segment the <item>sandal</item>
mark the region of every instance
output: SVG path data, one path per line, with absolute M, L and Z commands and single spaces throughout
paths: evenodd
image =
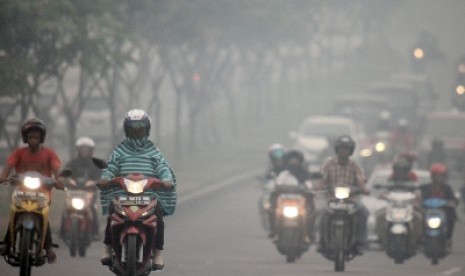
M 164 268 L 164 264 L 159 264 L 153 263 L 152 266 L 152 271 L 154 271 L 163 270 Z

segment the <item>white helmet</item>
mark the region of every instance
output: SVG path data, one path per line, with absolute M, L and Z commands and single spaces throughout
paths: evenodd
M 83 136 L 84 137 L 79 137 L 76 141 L 75 146 L 78 147 L 86 146 L 92 148 L 96 147 L 95 146 L 95 144 L 94 140 L 89 137 Z

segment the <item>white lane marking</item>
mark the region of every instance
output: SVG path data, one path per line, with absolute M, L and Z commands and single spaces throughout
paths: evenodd
M 462 267 L 453 267 L 448 270 L 442 272 L 441 275 L 451 275 L 462 271 Z
M 256 176 L 264 170 L 262 169 L 256 169 L 256 170 L 245 172 L 229 178 L 215 184 L 208 185 L 206 188 L 202 188 L 192 193 L 183 196 L 178 199 L 177 205 L 181 205 L 192 200 L 196 199 L 216 191 L 227 187 L 233 184 L 247 179 Z M 250 180 L 253 181 L 255 180 Z

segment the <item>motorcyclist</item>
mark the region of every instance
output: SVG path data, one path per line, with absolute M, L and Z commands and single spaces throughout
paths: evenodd
M 335 140 L 334 148 L 336 155 L 328 158 L 321 167 L 322 180 L 319 185 L 318 189 L 325 189 L 332 191 L 335 185 L 358 187 L 362 193 L 369 194 L 369 192 L 365 185 L 365 176 L 360 166 L 354 161 L 350 159 L 355 149 L 355 141 L 348 135 L 344 135 Z M 357 205 L 355 233 L 355 253 L 362 254 L 365 247 L 367 238 L 367 220 L 369 212 L 365 206 L 359 201 L 357 201 Z M 321 233 L 327 233 L 327 217 L 326 210 L 322 212 L 320 229 Z M 325 240 L 324 235 L 321 234 L 319 250 L 322 250 Z
M 441 139 L 433 139 L 431 142 L 431 149 L 427 157 L 427 163 L 428 167 L 435 163 L 440 163 L 444 164 L 446 161 L 446 152 L 444 144 L 444 141 Z
M 87 179 L 85 187 L 75 187 L 81 189 L 85 189 L 88 183 L 96 188 L 95 193 L 98 193 L 97 189 L 95 185 L 100 178 L 102 172 L 99 168 L 95 166 L 92 160 L 95 144 L 94 140 L 90 137 L 82 136 L 76 140 L 75 146 L 77 153 L 77 157 L 69 161 L 65 166 L 65 168 L 70 169 L 73 173 L 73 179 L 82 178 Z M 99 231 L 99 222 L 97 212 L 95 206 L 95 202 L 91 202 L 92 220 L 92 232 L 94 240 L 100 240 Z M 72 179 L 69 180 L 75 185 L 78 184 Z M 61 232 L 63 234 L 63 222 Z M 94 198 L 96 198 L 95 194 Z
M 408 183 L 411 183 L 419 181 L 416 175 L 411 169 L 411 165 L 409 161 L 405 158 L 400 158 L 394 162 L 392 166 L 392 173 L 388 180 L 392 183 L 393 187 L 396 186 L 400 188 L 407 187 Z M 413 234 L 410 241 L 411 246 L 415 246 L 422 234 L 422 215 L 418 207 L 418 200 L 415 202 L 413 218 Z M 386 214 L 386 206 L 377 211 L 375 215 L 376 219 L 376 231 L 379 238 L 380 245 L 384 248 L 385 244 Z M 379 194 L 379 198 L 384 199 L 387 192 Z M 419 196 L 416 191 L 412 191 L 417 195 L 417 199 L 419 199 Z
M 396 182 L 397 181 L 401 181 L 403 182 L 408 181 L 412 181 L 414 182 L 418 181 L 418 177 L 414 171 L 412 170 L 413 168 L 414 161 L 416 157 L 413 154 L 409 153 L 403 153 L 398 156 L 392 167 L 392 173 L 388 179 L 388 180 Z
M 43 175 L 50 177 L 54 176 L 56 179 L 56 189 L 63 189 L 63 184 L 64 178 L 59 176 L 61 161 L 53 149 L 43 146 L 47 132 L 46 126 L 41 119 L 31 118 L 24 121 L 21 126 L 21 135 L 22 141 L 28 145 L 17 149 L 8 157 L 5 167 L 0 175 L 0 183 L 5 183 L 12 169 L 18 174 L 30 171 L 36 171 Z M 49 263 L 55 263 L 57 258 L 55 253 L 52 248 L 52 239 L 50 225 L 48 223 L 45 239 L 44 248 L 46 252 Z M 7 254 L 7 250 L 10 246 L 10 232 L 7 228 L 4 244 L 0 247 L 0 254 L 3 255 Z M 48 191 L 50 199 L 52 194 L 51 187 Z
M 270 162 L 268 169 L 265 175 L 265 179 L 268 180 L 272 179 L 278 175 L 285 167 L 284 156 L 286 152 L 286 151 L 285 147 L 281 144 L 280 143 L 276 143 L 271 145 L 268 151 L 269 162 Z
M 447 182 L 448 176 L 448 172 L 447 168 L 444 164 L 440 163 L 435 163 L 430 167 L 431 183 L 430 183 L 421 187 L 421 196 L 422 200 L 433 198 L 442 198 L 448 200 L 447 204 L 444 208 L 446 214 L 448 227 L 446 235 L 448 248 L 451 246 L 451 241 L 453 233 L 453 230 L 457 216 L 455 208 L 457 207 L 458 201 L 455 196 L 452 188 Z
M 126 137 L 112 152 L 108 162 L 108 167 L 104 169 L 101 178 L 98 182 L 99 187 L 101 187 L 101 201 L 102 209 L 104 214 L 109 214 L 104 239 L 105 249 L 101 260 L 103 265 L 109 265 L 111 260 L 110 258 L 111 250 L 111 239 L 110 216 L 113 210 L 111 201 L 115 195 L 127 193 L 119 187 L 108 187 L 108 183 L 115 177 L 120 176 L 124 176 L 131 173 L 139 173 L 160 179 L 165 190 L 161 191 L 145 191 L 147 195 L 156 196 L 160 204 L 157 204 L 155 212 L 157 219 L 157 233 L 154 245 L 153 254 L 153 263 L 152 270 L 162 270 L 164 267 L 162 252 L 164 244 L 164 225 L 163 216 L 173 214 L 175 209 L 176 201 L 176 182 L 174 174 L 161 151 L 149 140 L 149 136 L 151 125 L 151 120 L 148 114 L 144 111 L 140 109 L 132 109 L 125 116 L 123 124 L 124 132 Z
M 274 190 L 271 194 L 271 210 L 275 210 L 276 206 L 276 200 L 279 193 L 279 186 L 294 185 L 303 187 L 307 192 L 305 195 L 308 206 L 308 236 L 306 236 L 306 241 L 309 242 L 314 238 L 313 228 L 314 220 L 314 209 L 312 196 L 309 189 L 313 189 L 312 176 L 308 170 L 304 166 L 304 157 L 303 153 L 297 150 L 291 150 L 286 153 L 284 158 L 285 164 L 285 168 L 277 177 Z M 270 237 L 274 238 L 276 233 L 275 218 L 271 213 L 270 218 Z

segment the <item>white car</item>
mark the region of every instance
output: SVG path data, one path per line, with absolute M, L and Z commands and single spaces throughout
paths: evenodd
M 387 184 L 392 173 L 392 168 L 381 168 L 383 169 L 378 169 L 373 172 L 367 182 L 367 187 L 370 191 L 370 195 L 366 196 L 366 195 L 361 196 L 361 201 L 370 212 L 368 219 L 368 242 L 377 242 L 378 238 L 375 230 L 376 220 L 376 212 L 386 206 L 386 201 L 379 198 L 380 194 L 386 190 L 376 187 L 376 186 L 380 185 L 382 186 Z M 413 172 L 417 175 L 419 187 L 426 184 L 430 183 L 430 174 L 428 170 L 413 169 Z
M 289 133 L 290 138 L 295 140 L 294 148 L 302 151 L 305 157 L 306 162 L 313 164 L 320 164 L 327 156 L 323 155 L 333 155 L 332 145 L 329 142 L 343 135 L 349 135 L 356 141 L 356 148 L 355 153 L 358 153 L 358 146 L 359 134 L 356 123 L 351 119 L 340 116 L 313 116 L 305 119 L 303 123 L 300 126 L 298 131 Z

